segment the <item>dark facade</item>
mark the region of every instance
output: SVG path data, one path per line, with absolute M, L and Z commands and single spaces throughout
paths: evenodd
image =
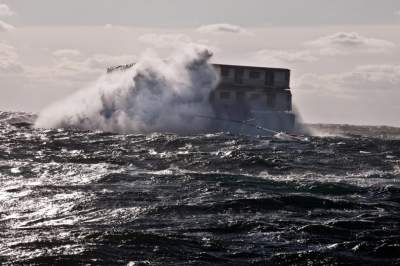
M 259 125 L 271 129 L 276 130 L 291 131 L 294 126 L 294 115 L 292 111 L 292 95 L 290 89 L 290 70 L 278 68 L 271 68 L 244 66 L 215 64 L 214 66 L 220 77 L 220 81 L 218 86 L 212 93 L 210 99 L 217 116 L 224 118 L 246 121 L 252 119 Z
M 219 85 L 213 93 L 212 100 L 214 104 L 227 107 L 236 107 L 245 106 L 253 110 L 274 111 L 292 111 L 292 96 L 290 90 L 290 70 L 286 69 L 252 67 L 244 66 L 222 65 L 214 65 L 220 76 L 220 81 Z

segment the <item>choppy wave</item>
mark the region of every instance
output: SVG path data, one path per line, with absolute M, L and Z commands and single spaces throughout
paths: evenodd
M 115 134 L 100 132 L 57 129 L 31 129 L 22 122 L 31 121 L 28 115 L 0 112 L 0 263 L 7 265 L 79 264 L 92 265 L 312 265 L 396 265 L 400 263 L 400 139 L 361 137 L 311 137 L 287 141 L 280 138 L 235 136 L 227 133 L 187 136 L 168 134 Z

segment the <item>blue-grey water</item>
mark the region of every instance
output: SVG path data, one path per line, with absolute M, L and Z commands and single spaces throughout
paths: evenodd
M 67 130 L 38 130 L 16 122 L 28 119 L 27 115 L 2 112 L 0 116 L 0 264 L 11 265 L 400 265 L 400 139 L 377 136 L 317 137 L 303 137 L 299 139 L 236 136 L 224 133 L 193 136 L 180 136 L 169 134 L 125 135 Z

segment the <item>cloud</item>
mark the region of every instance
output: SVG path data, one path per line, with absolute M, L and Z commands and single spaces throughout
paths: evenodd
M 208 25 L 203 25 L 198 28 L 197 29 L 198 32 L 203 33 L 224 33 L 243 34 L 249 34 L 249 31 L 248 31 L 242 27 L 236 25 L 228 24 L 212 24 Z
M 0 43 L 0 75 L 5 74 L 16 74 L 20 73 L 24 71 L 22 65 L 19 61 L 19 56 L 16 49 L 13 47 L 3 43 Z
M 0 17 L 6 17 L 13 16 L 15 13 L 10 9 L 8 5 L 0 3 Z M 6 32 L 11 31 L 15 29 L 15 27 L 1 20 L 0 21 L 0 32 Z
M 136 55 L 111 55 L 101 54 L 97 54 L 90 57 L 86 60 L 85 59 L 84 64 L 88 66 L 89 68 L 98 69 L 104 71 L 108 68 L 113 66 L 127 64 L 133 63 L 138 60 Z
M 104 73 L 108 67 L 125 64 L 134 63 L 138 58 L 134 55 L 119 55 L 117 56 L 113 55 L 99 54 L 95 54 L 83 60 L 79 60 L 75 58 L 64 58 L 59 61 L 57 65 L 58 68 L 67 70 L 76 71 L 80 71 L 84 72 L 90 70 L 95 70 L 95 71 L 99 70 Z
M 136 62 L 137 57 L 134 55 L 118 55 L 96 54 L 86 57 L 80 54 L 72 52 L 77 50 L 64 49 L 53 52 L 55 59 L 53 65 L 37 66 L 28 65 L 24 67 L 24 76 L 35 83 L 56 84 L 62 88 L 69 87 L 77 88 L 86 85 L 90 82 L 94 81 L 102 75 L 106 73 L 107 68 L 118 65 L 127 64 Z
M 0 32 L 6 32 L 11 31 L 15 29 L 15 27 L 0 20 Z
M 339 84 L 345 85 L 345 88 L 350 89 L 377 91 L 400 91 L 400 65 L 367 65 L 358 67 L 353 71 L 349 73 L 342 74 L 339 78 Z
M 174 47 L 185 44 L 192 43 L 192 39 L 188 36 L 183 34 L 156 34 L 150 33 L 152 34 L 146 34 L 139 36 L 138 40 L 141 42 L 152 45 L 159 48 L 168 47 L 174 48 Z
M 81 56 L 81 52 L 77 50 L 73 49 L 61 49 L 53 52 L 53 56 L 58 57 L 70 58 L 71 57 L 77 57 Z
M 319 61 L 323 56 L 330 56 L 345 55 L 359 53 L 384 53 L 390 51 L 396 45 L 386 40 L 365 37 L 357 33 L 353 32 L 348 33 L 344 32 L 339 32 L 334 34 L 322 37 L 305 43 L 310 48 L 296 51 L 268 49 L 260 50 L 255 53 L 253 57 L 257 60 L 278 66 L 282 66 L 288 63 L 306 63 Z
M 398 10 L 394 13 L 399 16 L 400 16 L 400 10 Z
M 365 37 L 355 32 L 339 32 L 331 35 L 325 36 L 315 40 L 306 43 L 306 45 L 316 48 L 319 48 L 319 53 L 322 55 L 330 55 L 345 54 L 357 52 L 379 53 L 386 52 L 395 47 L 395 44 L 386 40 Z
M 155 48 L 169 49 L 176 50 L 179 46 L 182 50 L 186 45 L 192 45 L 208 49 L 214 53 L 220 51 L 220 48 L 216 46 L 207 39 L 197 39 L 193 40 L 189 35 L 177 33 L 171 34 L 173 33 L 167 34 L 163 34 L 147 33 L 149 34 L 144 34 L 138 37 L 138 40 L 143 43 L 149 44 Z M 155 52 L 153 51 L 146 51 L 149 52 Z
M 269 62 L 280 62 L 295 63 L 299 63 L 314 62 L 319 60 L 319 58 L 310 51 L 306 50 L 295 51 L 275 50 L 269 49 L 265 49 L 256 52 L 255 57 L 262 60 L 262 61 Z
M 73 56 L 67 57 L 65 56 L 59 57 L 54 66 L 43 69 L 35 69 L 32 74 L 38 78 L 57 78 L 69 80 L 82 81 L 87 81 L 94 80 L 102 74 L 106 72 L 107 68 L 118 65 L 127 64 L 136 62 L 137 58 L 135 55 L 116 55 L 96 54 L 86 58 Z M 75 54 L 70 51 L 66 54 Z M 65 54 L 65 51 L 57 53 Z
M 116 25 L 108 23 L 103 26 L 103 29 L 109 31 L 130 31 L 130 28 L 127 26 L 120 25 Z
M 400 126 L 400 122 L 398 116 L 400 109 L 399 98 L 400 100 L 400 65 L 364 65 L 355 68 L 351 71 L 339 73 L 322 75 L 309 73 L 302 76 L 293 82 L 294 104 L 299 107 L 301 115 L 309 122 L 338 123 L 388 125 Z
M 342 73 L 324 75 L 306 74 L 299 80 L 300 88 L 308 90 L 322 90 L 345 94 L 357 94 L 361 92 L 379 92 L 396 91 L 400 94 L 400 65 L 364 65 L 358 67 L 351 71 Z
M 16 13 L 10 9 L 8 5 L 4 4 L 1 4 L 0 2 L 0 17 L 12 16 Z

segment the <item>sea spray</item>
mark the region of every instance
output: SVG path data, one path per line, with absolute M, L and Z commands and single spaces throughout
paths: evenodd
M 35 123 L 36 128 L 73 128 L 85 130 L 100 130 L 109 132 L 132 133 L 166 132 L 181 133 L 195 133 L 207 131 L 209 121 L 195 117 L 199 114 L 212 114 L 212 109 L 209 102 L 210 91 L 218 84 L 218 77 L 214 69 L 209 63 L 212 53 L 205 47 L 192 44 L 179 49 L 169 58 L 165 60 L 155 56 L 144 56 L 131 68 L 124 71 L 117 71 L 103 76 L 92 86 L 76 93 L 68 98 L 53 104 L 40 113 Z

